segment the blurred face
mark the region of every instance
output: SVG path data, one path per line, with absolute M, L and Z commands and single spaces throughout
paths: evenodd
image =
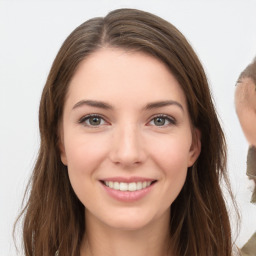
M 235 99 L 236 111 L 244 134 L 250 145 L 252 145 L 256 146 L 256 95 L 255 86 L 252 80 L 248 78 L 244 78 L 237 86 L 235 94 Z
M 185 96 L 179 84 L 163 63 L 152 57 L 142 53 L 132 53 L 116 49 L 102 48 L 83 61 L 74 75 L 70 85 L 65 103 L 61 131 L 61 157 L 63 164 L 67 165 L 69 177 L 74 191 L 86 209 L 86 222 L 96 222 L 113 228 L 124 229 L 137 229 L 161 221 L 169 222 L 170 206 L 181 190 L 185 181 L 188 167 L 194 163 L 200 152 L 199 132 L 191 127 Z M 192 130 L 195 135 L 192 141 Z

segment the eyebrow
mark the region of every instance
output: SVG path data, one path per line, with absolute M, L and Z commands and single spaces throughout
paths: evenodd
M 148 110 L 149 110 L 157 108 L 165 107 L 167 106 L 174 105 L 178 107 L 184 112 L 184 108 L 183 107 L 179 102 L 171 100 L 167 100 L 165 101 L 160 101 L 147 104 L 145 108 L 143 109 Z
M 101 101 L 91 100 L 81 100 L 74 105 L 72 109 L 75 109 L 86 105 L 87 106 L 95 107 L 108 110 L 112 110 L 114 108 L 109 104 Z M 149 103 L 142 109 L 147 110 L 149 110 L 164 107 L 172 105 L 179 107 L 183 112 L 184 110 L 184 109 L 182 105 L 179 102 L 171 100 L 166 100 L 164 101 L 160 101 Z
M 113 109 L 113 107 L 107 103 L 101 102 L 102 101 L 88 100 L 82 100 L 78 102 L 73 106 L 72 110 L 73 109 L 75 109 L 86 105 L 87 106 L 95 107 L 108 110 L 111 109 Z

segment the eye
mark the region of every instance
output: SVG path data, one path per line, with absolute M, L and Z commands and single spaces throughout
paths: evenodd
M 80 119 L 79 122 L 80 123 L 86 126 L 96 127 L 107 124 L 107 122 L 100 116 L 95 114 L 91 114 L 89 115 L 88 115 Z
M 158 126 L 167 126 L 173 124 L 175 124 L 176 123 L 174 119 L 166 115 L 161 115 L 154 117 L 149 123 L 149 125 Z

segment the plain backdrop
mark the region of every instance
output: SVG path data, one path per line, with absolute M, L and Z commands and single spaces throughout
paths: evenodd
M 256 206 L 249 204 L 251 193 L 247 188 L 248 181 L 245 174 L 247 150 L 248 146 L 240 127 L 235 112 L 233 100 L 235 84 L 240 73 L 251 61 L 256 54 L 256 0 L 227 1 L 223 0 L 216 1 L 198 0 L 161 1 L 145 0 L 138 1 L 132 0 L 54 1 L 10 1 L 0 1 L 0 256 L 18 255 L 15 249 L 12 237 L 12 227 L 20 209 L 24 191 L 36 158 L 39 144 L 38 123 L 38 108 L 41 93 L 53 60 L 62 43 L 72 30 L 86 20 L 96 16 L 103 16 L 113 9 L 124 7 L 137 8 L 151 12 L 164 18 L 175 25 L 187 38 L 195 49 L 205 68 L 221 122 L 226 135 L 228 146 L 228 169 L 235 197 L 241 212 L 241 228 L 236 242 L 240 246 L 245 243 L 256 229 Z M 234 237 L 236 232 L 232 208 L 230 208 Z M 18 233 L 18 240 L 22 235 Z

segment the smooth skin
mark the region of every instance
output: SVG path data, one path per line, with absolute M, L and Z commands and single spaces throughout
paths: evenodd
M 64 108 L 63 118 L 60 128 L 60 146 L 62 163 L 67 166 L 71 184 L 76 194 L 86 209 L 85 213 L 86 233 L 82 242 L 81 255 L 86 256 L 92 255 L 97 256 L 138 256 L 145 255 L 149 256 L 172 255 L 169 247 L 169 234 L 170 206 L 176 198 L 184 185 L 188 168 L 194 164 L 200 153 L 201 148 L 199 131 L 192 127 L 187 107 L 186 98 L 178 82 L 165 65 L 155 58 L 141 52 L 127 52 L 121 49 L 106 48 L 99 49 L 80 63 L 79 67 L 71 80 Z M 140 199 L 130 202 L 123 202 L 112 197 L 106 192 L 102 181 L 114 177 L 121 177 L 126 178 L 137 177 L 156 180 L 149 193 Z

